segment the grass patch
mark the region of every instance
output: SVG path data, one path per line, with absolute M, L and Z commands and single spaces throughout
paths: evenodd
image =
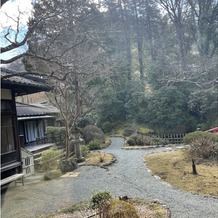
M 139 132 L 145 134 L 150 133 L 152 130 L 148 128 L 143 126 L 139 126 L 138 129 Z
M 156 202 L 151 202 L 147 200 L 142 200 L 134 199 L 133 198 L 132 203 L 135 207 L 137 210 L 138 214 L 140 218 L 144 217 L 155 218 L 165 218 L 166 216 L 166 208 L 161 205 L 160 203 Z
M 173 152 L 154 154 L 149 155 L 144 157 L 147 163 L 149 169 L 151 169 L 153 174 L 157 175 L 164 180 L 174 186 L 181 189 L 192 192 L 200 194 L 207 195 L 218 196 L 218 164 L 210 162 L 199 162 L 196 166 L 198 175 L 192 175 L 192 164 L 191 159 L 189 159 L 184 151 L 173 151 Z
M 124 133 L 124 129 L 128 127 L 130 127 L 134 129 L 136 133 L 138 131 L 145 134 L 151 132 L 152 130 L 143 125 L 139 124 L 137 124 L 137 123 L 133 121 L 134 122 L 129 122 L 129 121 L 127 122 L 123 122 L 117 123 L 117 124 L 113 131 L 114 131 L 113 134 L 115 136 L 123 136 Z
M 109 137 L 106 137 L 106 139 L 105 143 L 102 144 L 102 148 L 104 148 L 108 147 L 111 143 L 111 141 Z
M 95 165 L 102 166 L 112 161 L 113 159 L 113 155 L 111 154 L 106 153 L 102 152 L 93 152 L 89 153 L 85 161 L 85 164 Z

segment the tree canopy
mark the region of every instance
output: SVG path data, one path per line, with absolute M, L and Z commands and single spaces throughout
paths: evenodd
M 218 4 L 217 0 L 205 1 L 180 0 L 176 1 L 162 0 L 155 1 L 151 0 L 109 0 L 96 1 L 86 0 L 51 0 L 45 1 L 39 0 L 34 5 L 34 14 L 29 23 L 29 29 L 22 42 L 27 43 L 29 49 L 17 58 L 7 61 L 7 63 L 21 57 L 27 72 L 31 72 L 42 76 L 54 86 L 54 91 L 50 96 L 51 102 L 61 109 L 69 129 L 76 124 L 77 120 L 88 115 L 100 126 L 112 127 L 116 122 L 128 120 L 139 122 L 161 131 L 168 131 L 185 132 L 194 130 L 200 126 L 205 129 L 218 125 L 218 71 Z M 20 45 L 12 43 L 1 51 Z

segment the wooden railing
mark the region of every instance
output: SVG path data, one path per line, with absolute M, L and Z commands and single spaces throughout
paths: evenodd
M 182 143 L 183 139 L 183 138 L 186 134 L 187 133 L 182 133 L 166 134 L 150 133 L 143 133 L 139 131 L 137 133 L 140 135 L 144 136 L 148 136 L 153 138 L 157 138 L 165 140 L 168 143 L 176 144 L 178 143 Z
M 174 144 L 181 143 L 183 139 L 183 137 L 187 134 L 185 133 L 179 133 L 175 134 L 150 134 L 151 137 L 154 137 L 163 139 L 170 143 Z

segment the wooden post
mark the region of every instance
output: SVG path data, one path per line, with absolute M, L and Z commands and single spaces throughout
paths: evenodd
M 198 174 L 196 169 L 196 165 L 195 164 L 194 159 L 192 159 L 192 171 L 193 175 L 197 175 Z
M 24 135 L 19 135 L 19 139 L 20 147 L 24 148 L 24 141 L 25 143 Z

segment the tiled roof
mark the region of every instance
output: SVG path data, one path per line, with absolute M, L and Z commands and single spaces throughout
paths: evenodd
M 20 72 L 13 71 L 5 68 L 1 68 L 1 84 L 4 85 L 8 85 L 13 86 L 17 93 L 22 95 L 24 94 L 28 94 L 28 87 L 29 89 L 29 93 L 33 93 L 41 91 L 48 91 L 52 89 L 53 88 L 44 82 L 46 81 L 38 76 L 32 76 L 28 75 L 20 76 L 12 76 L 13 74 L 17 74 Z M 11 76 L 9 77 L 4 77 L 6 76 Z
M 34 103 L 35 104 L 31 104 L 31 105 L 43 108 L 44 110 L 45 108 L 47 112 L 48 110 L 48 113 L 60 113 L 60 110 L 57 108 L 51 105 L 39 103 L 38 104 Z
M 19 117 L 32 116 L 36 116 L 52 114 L 56 113 L 56 115 L 59 111 L 54 107 L 52 107 L 56 109 L 56 112 L 53 108 L 53 112 L 51 109 L 52 106 L 49 106 L 48 108 L 44 106 L 40 107 L 42 106 L 30 105 L 16 102 L 17 116 Z

